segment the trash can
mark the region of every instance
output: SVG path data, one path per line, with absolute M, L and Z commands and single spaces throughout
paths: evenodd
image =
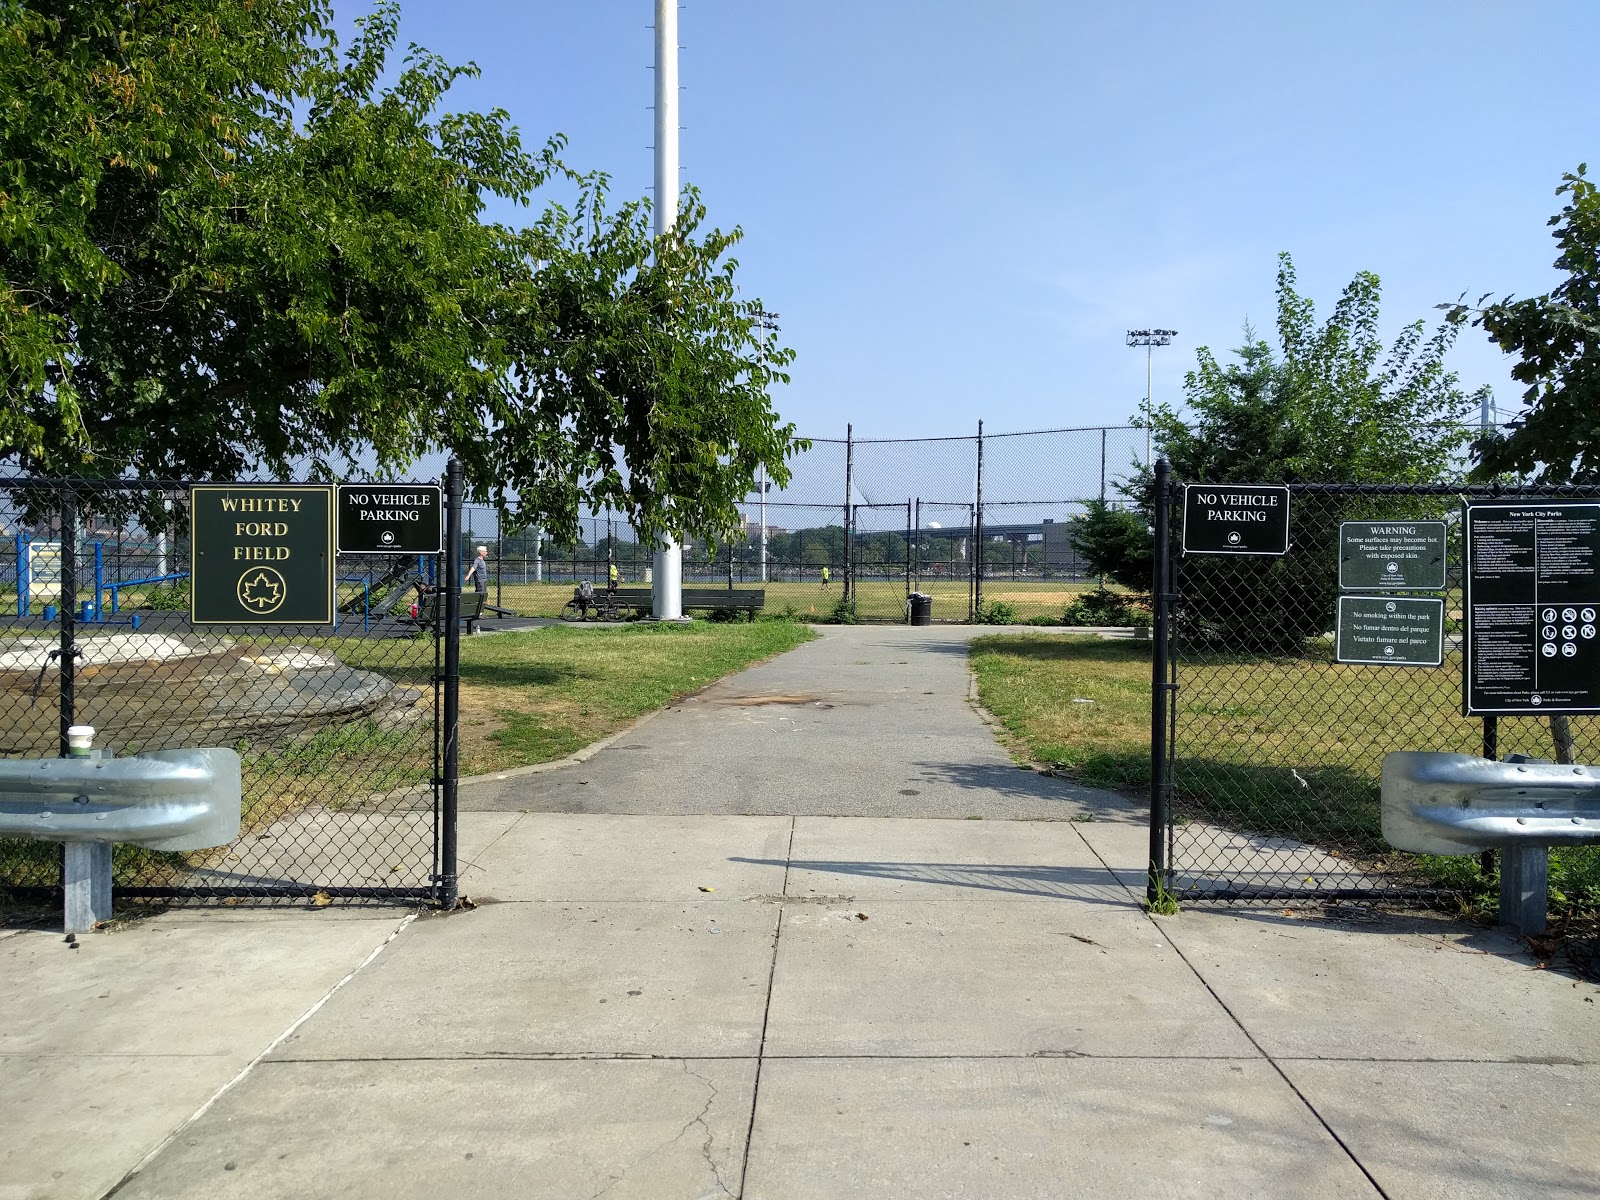
M 932 595 L 918 592 L 911 592 L 908 597 L 908 621 L 911 626 L 931 626 Z

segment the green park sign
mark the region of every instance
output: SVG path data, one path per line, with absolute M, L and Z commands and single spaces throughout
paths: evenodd
M 1263 555 L 1280 556 L 1287 553 L 1289 544 L 1289 488 L 1282 485 L 1197 484 L 1184 486 L 1184 517 L 1181 546 L 1184 554 Z
M 196 625 L 283 624 L 332 624 L 334 617 L 334 488 L 320 485 L 231 484 L 191 486 L 191 622 Z
M 1443 660 L 1444 605 L 1442 599 L 1392 596 L 1347 596 L 1338 597 L 1335 660 L 1339 663 L 1408 666 L 1440 666 Z
M 1415 521 L 1345 521 L 1340 524 L 1339 583 L 1341 589 L 1359 591 L 1442 591 L 1446 586 L 1446 548 L 1447 526 L 1443 520 L 1419 520 Z

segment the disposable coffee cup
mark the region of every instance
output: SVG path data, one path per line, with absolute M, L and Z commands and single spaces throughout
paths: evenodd
M 89 725 L 72 725 L 67 732 L 69 752 L 69 757 L 90 757 L 96 728 Z

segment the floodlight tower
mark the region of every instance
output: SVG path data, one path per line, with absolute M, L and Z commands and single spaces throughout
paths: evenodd
M 1177 334 L 1175 330 L 1155 328 L 1126 331 L 1126 345 L 1130 347 L 1141 346 L 1147 348 L 1147 388 L 1144 406 L 1144 420 L 1146 431 L 1146 468 L 1151 466 L 1151 388 L 1153 348 L 1157 346 L 1168 346 Z
M 760 579 L 763 584 L 768 583 L 768 538 L 766 508 L 767 493 L 771 485 L 767 478 L 767 467 L 762 463 L 759 485 L 760 493 Z M 763 310 L 757 310 L 752 323 L 758 328 L 768 331 L 778 331 L 780 314 Z
M 666 236 L 674 227 L 679 197 L 678 37 L 677 0 L 655 0 L 654 157 L 654 198 L 655 232 L 658 238 Z M 676 538 L 668 535 L 656 549 L 653 564 L 652 616 L 657 620 L 682 620 L 682 552 Z

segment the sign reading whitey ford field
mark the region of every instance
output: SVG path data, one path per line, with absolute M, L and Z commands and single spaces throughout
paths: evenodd
M 191 622 L 195 624 L 332 624 L 334 617 L 334 488 L 320 485 L 233 484 L 191 486 Z
M 1469 504 L 1465 511 L 1467 644 L 1464 707 L 1467 714 L 1562 713 L 1600 713 L 1600 503 L 1516 502 Z
M 1356 591 L 1442 591 L 1446 585 L 1446 548 L 1447 526 L 1445 521 L 1420 520 L 1416 521 L 1344 521 L 1340 525 L 1339 585 L 1341 589 Z
M 337 548 L 340 553 L 371 554 L 436 554 L 442 552 L 442 489 L 437 485 L 399 484 L 338 485 L 337 492 Z
M 1282 485 L 1262 485 L 1194 484 L 1185 486 L 1182 550 L 1186 553 L 1282 556 L 1287 553 L 1289 537 L 1289 489 Z

